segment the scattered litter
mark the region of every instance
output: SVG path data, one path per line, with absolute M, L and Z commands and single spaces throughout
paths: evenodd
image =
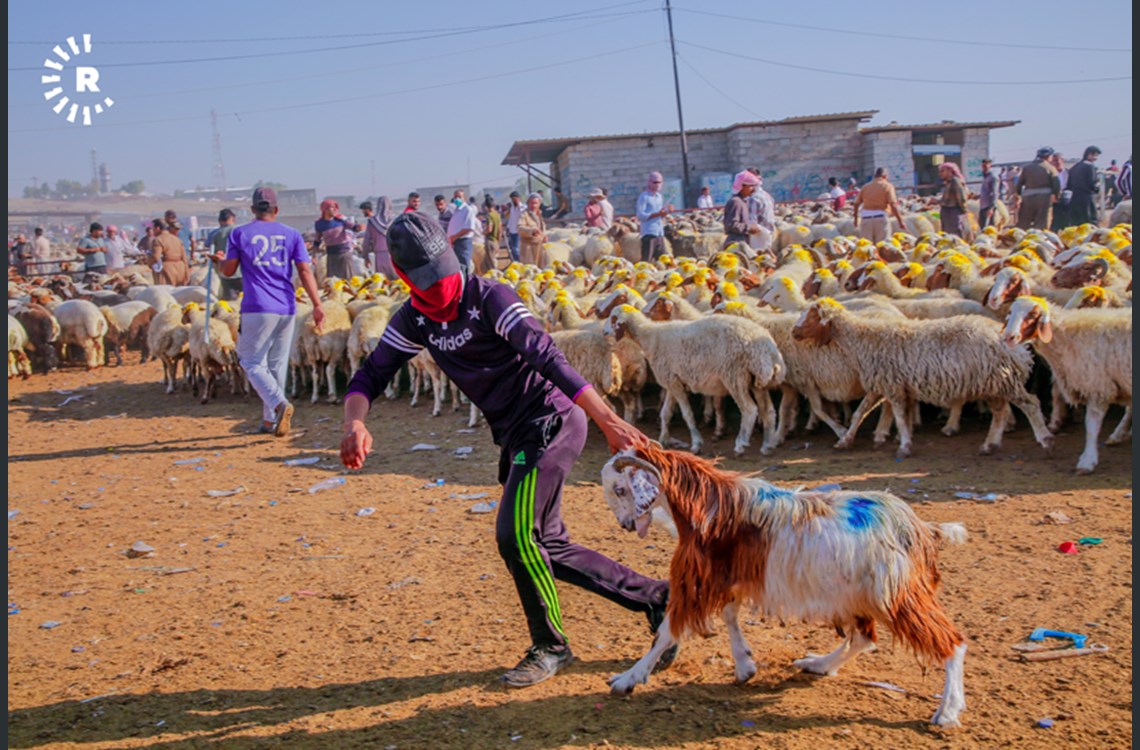
M 975 500 L 978 501 L 993 502 L 1002 499 L 1005 497 L 994 492 L 983 494 L 968 492 L 954 492 L 954 497 L 961 499 Z
M 275 500 L 271 500 L 266 503 L 270 506 L 276 506 L 279 502 Z
M 152 557 L 156 549 L 142 541 L 135 541 L 127 551 L 126 554 L 128 558 Z
M 393 590 L 397 590 L 405 586 L 412 585 L 418 585 L 422 583 L 420 578 L 413 576 L 409 576 L 398 581 L 388 584 L 387 588 Z
M 517 735 L 513 735 L 510 737 L 511 741 L 517 741 L 523 738 L 523 735 L 519 734 Z
M 218 542 L 216 545 L 217 548 L 221 548 L 227 546 L 227 542 Z
M 1036 723 L 1036 726 L 1039 728 L 1048 729 L 1054 727 L 1054 721 L 1050 718 L 1040 718 Z
M 445 478 L 437 478 L 437 479 L 429 483 L 422 486 L 422 489 L 430 489 L 438 487 L 441 487 L 445 485 Z
M 471 507 L 468 512 L 474 514 L 484 514 L 493 512 L 497 505 L 497 501 L 492 501 L 488 503 L 478 503 Z
M 58 407 L 62 407 L 74 401 L 78 401 L 84 398 L 85 394 L 79 394 L 67 397 L 65 400 L 58 404 Z
M 740 725 L 747 728 L 751 728 L 756 726 L 755 722 L 748 720 L 742 720 Z
M 175 461 L 173 465 L 191 465 L 200 463 L 206 460 L 204 457 L 195 457 L 197 458 L 184 459 Z
M 476 430 L 472 428 L 463 428 L 455 431 L 459 434 L 472 434 L 476 433 Z
M 1028 641 L 1040 642 L 1047 638 L 1054 638 L 1071 640 L 1076 648 L 1085 648 L 1087 640 L 1086 635 L 1043 628 L 1035 628 L 1028 637 Z
M 1103 538 L 1091 537 L 1083 537 L 1077 540 L 1077 544 L 1082 545 L 1099 545 L 1103 542 Z
M 308 488 L 308 493 L 313 494 L 320 491 L 337 487 L 344 485 L 347 480 L 343 477 L 338 476 L 328 478 L 317 483 Z
M 245 486 L 239 486 L 231 490 L 207 490 L 206 495 L 210 497 L 219 498 L 228 497 L 236 495 L 246 491 Z
M 21 611 L 16 603 L 12 602 L 8 602 L 8 615 L 11 616 L 17 614 Z
M 63 623 L 56 621 L 45 621 L 39 625 L 39 629 L 53 629 L 61 625 Z
M 1064 554 L 1069 554 L 1073 555 L 1081 553 L 1077 543 L 1070 541 L 1064 541 L 1058 547 L 1058 551 Z
M 1065 648 L 1066 649 L 1036 651 L 1018 654 L 1022 662 L 1036 662 L 1057 660 L 1090 655 L 1098 655 L 1107 653 L 1110 649 L 1102 644 L 1091 644 L 1087 647 Z
M 479 576 L 479 580 L 487 580 L 493 577 L 493 574 L 489 574 L 485 573 Z
M 821 485 L 812 489 L 813 492 L 830 492 L 839 491 L 842 489 L 840 484 L 832 483 Z
M 458 499 L 465 500 L 476 500 L 484 498 L 489 496 L 489 493 L 485 492 L 481 492 L 477 493 L 459 494 L 454 496 Z
M 80 700 L 79 703 L 84 704 L 92 702 L 98 700 L 106 698 L 111 697 L 122 691 L 116 690 L 109 693 L 99 695 Z
M 452 451 L 452 455 L 459 457 L 465 456 L 471 454 L 475 449 L 471 446 L 461 446 Z
M 434 642 L 434 638 L 430 636 L 422 636 L 414 635 L 408 639 L 408 643 L 421 642 Z
M 806 442 L 801 445 L 795 446 L 790 447 L 789 450 L 796 450 L 794 451 L 803 450 L 808 450 L 811 446 L 811 442 Z
M 289 595 L 278 597 L 276 601 L 279 603 L 285 603 L 291 601 L 293 597 Z
M 160 571 L 160 575 L 175 575 L 195 571 L 196 567 L 179 567 L 177 568 L 165 568 Z
M 359 517 L 367 517 L 372 515 L 376 512 L 376 508 L 372 507 L 366 507 L 358 510 L 355 515 Z
M 439 446 L 431 444 L 425 443 L 417 443 L 410 448 L 408 452 L 425 451 L 432 451 L 439 450 Z
M 1074 520 L 1061 511 L 1053 511 L 1046 514 L 1045 517 L 1046 522 L 1058 525 L 1064 525 L 1073 523 Z
M 867 681 L 862 683 L 869 686 L 883 689 L 901 693 L 907 693 L 908 691 L 903 688 L 888 682 L 872 681 Z
M 81 653 L 85 652 L 85 647 L 81 646 L 76 646 L 71 648 L 71 652 L 74 653 Z
M 300 458 L 288 459 L 284 461 L 284 465 L 292 467 L 299 466 L 312 465 L 317 463 L 322 459 L 318 456 L 312 456 Z
M 17 509 L 9 509 L 8 512 L 8 520 L 10 521 L 18 515 L 19 515 L 21 511 Z

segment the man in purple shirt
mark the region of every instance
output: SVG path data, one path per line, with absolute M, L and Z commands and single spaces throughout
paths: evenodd
M 294 408 L 285 397 L 284 389 L 295 322 L 296 297 L 292 282 L 292 270 L 295 265 L 303 286 L 313 304 L 313 320 L 319 332 L 324 315 L 310 259 L 300 232 L 276 221 L 278 210 L 277 196 L 272 188 L 257 188 L 253 194 L 251 209 L 255 217 L 253 222 L 234 228 L 230 234 L 224 259 L 220 253 L 209 257 L 219 263 L 221 276 L 230 277 L 241 267 L 244 294 L 241 307 L 241 329 L 237 344 L 238 358 L 252 386 L 263 402 L 263 421 L 259 431 L 282 437 L 288 434 Z
M 513 578 L 528 623 L 532 644 L 519 664 L 502 677 L 507 686 L 524 687 L 544 681 L 572 660 L 554 579 L 568 581 L 648 617 L 653 632 L 664 618 L 668 582 L 648 578 L 590 549 L 570 542 L 560 511 L 563 482 L 585 444 L 588 415 L 602 431 L 612 452 L 646 443 L 647 438 L 615 414 L 566 359 L 509 286 L 486 278 L 466 276 L 436 220 L 423 214 L 406 212 L 394 221 L 387 237 L 396 273 L 409 285 L 413 296 L 395 312 L 377 347 L 350 382 L 345 401 L 345 432 L 341 447 L 341 460 L 349 469 L 360 469 L 374 442 L 364 422 L 371 406 L 403 363 L 425 348 L 451 380 L 482 410 L 501 450 L 499 476 L 504 488 L 496 524 L 498 548 Z

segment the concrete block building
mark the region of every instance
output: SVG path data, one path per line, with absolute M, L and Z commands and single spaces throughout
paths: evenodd
M 896 186 L 905 191 L 927 192 L 926 184 L 936 182 L 937 164 L 946 159 L 959 164 L 970 181 L 980 178 L 980 163 L 989 153 L 989 130 L 1016 125 L 1017 121 L 958 123 L 952 121 L 923 125 L 862 126 L 879 112 L 872 110 L 733 124 L 727 127 L 687 131 L 691 194 L 681 201 L 682 165 L 680 137 L 677 131 L 638 134 L 515 141 L 502 163 L 555 182 L 569 198 L 574 212 L 579 214 L 592 187 L 606 188 L 618 213 L 632 213 L 649 171 L 661 171 L 666 178 L 666 194 L 676 206 L 695 204 L 695 194 L 702 185 L 709 185 L 718 204 L 723 202 L 732 173 L 754 166 L 762 172 L 765 189 L 781 202 L 813 199 L 826 189 L 828 177 L 836 177 L 843 183 L 852 178 L 862 185 L 879 165 L 889 168 Z M 936 178 L 929 180 L 931 167 Z

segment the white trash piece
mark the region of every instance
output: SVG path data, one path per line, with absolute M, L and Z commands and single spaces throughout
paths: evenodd
M 308 488 L 308 493 L 313 494 L 324 490 L 342 486 L 346 483 L 346 478 L 338 476 L 328 478 L 317 483 Z

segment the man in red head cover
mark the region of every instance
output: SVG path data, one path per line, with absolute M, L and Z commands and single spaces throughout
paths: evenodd
M 600 428 L 612 452 L 646 444 L 647 438 L 617 416 L 567 360 L 510 287 L 497 281 L 466 275 L 437 221 L 414 211 L 395 218 L 387 236 L 394 268 L 411 289 L 411 298 L 395 312 L 377 347 L 351 381 L 346 398 L 341 460 L 349 469 L 360 469 L 374 442 L 364 422 L 371 406 L 404 362 L 426 348 L 444 372 L 483 412 L 501 450 L 499 476 L 504 488 L 495 528 L 499 550 L 512 576 L 527 619 L 532 644 L 523 659 L 502 678 L 509 687 L 526 687 L 547 679 L 572 660 L 554 579 L 571 582 L 630 609 L 645 613 L 654 632 L 664 617 L 669 584 L 644 576 L 570 540 L 560 513 L 562 484 L 586 442 L 587 416 Z

